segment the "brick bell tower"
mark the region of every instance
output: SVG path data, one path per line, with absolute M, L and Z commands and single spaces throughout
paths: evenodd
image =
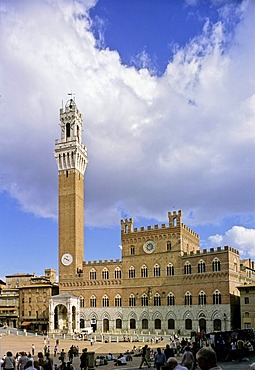
M 82 115 L 79 111 L 74 100 L 70 99 L 66 103 L 65 107 L 60 109 L 60 118 L 61 140 L 55 140 L 55 156 L 58 168 L 58 216 L 59 228 L 58 232 L 59 254 L 59 282 L 75 278 L 76 274 L 82 269 L 82 265 L 84 258 L 84 178 L 87 162 L 87 150 L 84 144 L 82 144 L 82 130 L 83 120 Z

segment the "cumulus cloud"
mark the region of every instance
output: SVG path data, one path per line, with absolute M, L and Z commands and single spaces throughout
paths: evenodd
M 2 36 L 1 55 L 1 130 L 0 165 L 3 170 L 0 176 L 0 189 L 7 192 L 18 201 L 23 210 L 41 217 L 57 217 L 57 170 L 53 154 L 55 138 L 59 138 L 58 113 L 62 101 L 71 90 L 76 93 L 76 102 L 84 117 L 84 141 L 88 149 L 89 161 L 85 179 L 86 207 L 86 223 L 90 226 L 106 226 L 118 224 L 123 211 L 136 218 L 143 217 L 165 220 L 167 212 L 174 204 L 188 215 L 192 213 L 192 218 L 186 220 L 189 225 L 220 222 L 226 216 L 251 215 L 254 211 L 254 165 L 255 149 L 254 144 L 255 128 L 254 59 L 252 55 L 255 41 L 253 20 L 254 2 L 238 7 L 241 15 L 230 38 L 224 18 L 215 23 L 205 22 L 203 33 L 183 47 L 176 47 L 173 58 L 162 76 L 152 74 L 148 65 L 152 59 L 145 52 L 136 57 L 140 60 L 140 66 L 136 68 L 122 64 L 117 50 L 104 49 L 103 25 L 99 21 L 100 47 L 92 31 L 95 26 L 89 16 L 89 9 L 95 5 L 94 1 L 75 2 L 51 0 L 43 1 L 12 2 L 1 1 L 1 32 Z
M 218 234 L 210 236 L 209 239 L 212 245 L 217 246 L 221 245 L 222 246 L 228 245 L 239 250 L 241 258 L 248 257 L 255 258 L 255 230 L 246 228 L 241 226 L 234 226 L 229 230 L 224 233 L 226 234 L 220 235 Z

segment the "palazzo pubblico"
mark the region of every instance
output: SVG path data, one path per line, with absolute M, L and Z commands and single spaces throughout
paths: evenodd
M 60 126 L 61 138 L 55 142 L 55 154 L 58 170 L 59 228 L 59 283 L 54 283 L 54 270 L 47 269 L 48 282 L 51 286 L 51 295 L 44 300 L 44 323 L 49 333 L 78 333 L 83 328 L 92 326 L 95 333 L 124 333 L 128 335 L 171 335 L 175 333 L 186 336 L 195 331 L 215 332 L 241 328 L 240 301 L 240 293 L 239 286 L 255 283 L 255 275 L 254 262 L 248 259 L 240 260 L 239 251 L 229 246 L 225 246 L 207 250 L 200 250 L 199 235 L 182 223 L 182 210 L 167 213 L 165 224 L 136 228 L 132 218 L 121 220 L 121 232 L 122 258 L 115 260 L 84 261 L 84 179 L 87 162 L 87 150 L 82 141 L 82 131 L 83 119 L 74 100 L 70 99 L 60 111 Z M 30 304 L 30 317 L 26 312 L 25 305 L 29 298 L 25 291 L 20 297 L 19 318 L 17 325 L 33 324 L 40 319 L 40 305 L 38 304 L 36 316 Z M 39 288 L 30 282 L 26 287 L 27 292 Z M 52 286 L 60 290 L 54 294 Z

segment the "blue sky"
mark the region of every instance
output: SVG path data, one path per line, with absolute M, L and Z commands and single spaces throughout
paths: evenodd
M 254 199 L 255 173 L 254 169 L 255 147 L 255 81 L 254 62 L 255 28 L 254 24 L 255 6 L 254 1 L 188 0 L 104 0 L 94 1 L 36 0 L 12 1 L 2 0 L 0 4 L 1 19 L 0 102 L 1 121 L 0 176 L 0 240 L 1 260 L 0 277 L 19 272 L 43 273 L 45 268 L 57 268 L 57 168 L 53 154 L 55 139 L 59 138 L 59 110 L 71 91 L 75 92 L 77 105 L 84 117 L 83 141 L 88 149 L 89 162 L 85 177 L 85 260 L 120 258 L 120 219 L 133 216 L 136 227 L 167 223 L 167 211 L 182 209 L 184 223 L 200 234 L 202 248 L 230 245 L 240 250 L 241 258 L 255 258 Z

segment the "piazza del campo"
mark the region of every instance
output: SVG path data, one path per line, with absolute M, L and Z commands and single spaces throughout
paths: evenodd
M 249 329 L 255 327 L 255 263 L 249 259 L 241 260 L 239 251 L 228 245 L 208 250 L 201 250 L 199 236 L 182 222 L 182 211 L 168 211 L 165 224 L 137 228 L 132 218 L 121 220 L 121 233 L 122 255 L 121 260 L 84 261 L 84 185 L 86 168 L 88 161 L 87 150 L 82 141 L 82 133 L 83 119 L 74 100 L 70 99 L 60 111 L 60 130 L 61 138 L 55 142 L 55 155 L 58 171 L 59 232 L 58 261 L 58 278 L 55 270 L 47 268 L 44 276 L 20 272 L 6 276 L 6 282 L 0 280 L 0 323 L 11 328 L 17 328 L 54 334 L 70 334 L 79 333 L 83 328 L 92 327 L 95 333 L 107 333 L 133 335 L 172 335 L 176 333 L 183 336 L 190 336 L 192 331 L 209 333 L 240 328 Z

